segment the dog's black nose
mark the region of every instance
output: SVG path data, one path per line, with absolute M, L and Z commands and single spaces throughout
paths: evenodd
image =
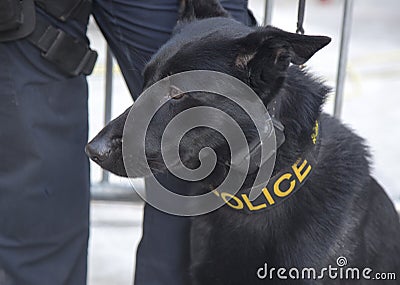
M 98 163 L 100 163 L 108 159 L 110 155 L 110 150 L 104 143 L 93 140 L 86 145 L 85 150 L 86 154 L 90 157 L 89 158 Z

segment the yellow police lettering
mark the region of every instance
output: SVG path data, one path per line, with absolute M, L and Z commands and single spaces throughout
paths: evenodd
M 281 184 L 283 180 L 288 180 L 293 176 L 289 173 L 285 173 L 287 174 L 284 174 L 280 177 L 278 179 L 274 184 L 274 192 L 277 196 L 281 197 L 285 197 L 291 193 L 295 187 L 296 182 L 295 181 L 295 180 L 290 181 L 290 185 L 288 189 L 284 191 L 283 192 L 280 188 L 280 184 Z
M 243 202 L 240 199 L 233 195 L 225 192 L 220 193 L 221 197 L 227 205 L 234 209 L 240 210 L 244 208 Z M 236 203 L 236 205 L 232 204 L 230 201 L 230 200 L 234 200 Z
M 262 191 L 267 200 L 270 205 L 276 204 L 275 203 L 275 202 L 273 198 L 269 192 L 269 191 L 266 187 L 262 189 Z
M 313 129 L 313 134 L 312 132 L 311 137 L 313 144 L 316 144 L 317 139 L 319 132 L 319 124 L 317 120 L 315 123 L 315 125 Z
M 250 211 L 255 211 L 260 210 L 267 207 L 268 206 L 264 203 L 256 206 L 253 205 L 249 199 L 246 194 L 242 194 L 242 197 L 243 199 Z
M 220 196 L 219 192 L 216 190 L 212 190 L 212 194 L 213 192 L 215 196 L 216 195 L 218 198 Z
M 304 171 L 304 169 L 308 162 L 306 161 L 308 160 L 304 160 L 300 167 L 298 167 L 299 161 L 292 165 L 292 168 L 294 172 L 300 183 L 305 179 L 310 172 L 312 167 L 309 164 L 308 166 Z

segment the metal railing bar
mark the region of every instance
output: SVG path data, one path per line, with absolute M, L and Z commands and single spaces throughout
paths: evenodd
M 265 0 L 265 10 L 264 17 L 263 26 L 266 26 L 271 24 L 272 17 L 273 1 L 274 0 Z
M 113 78 L 113 58 L 112 53 L 109 46 L 107 44 L 106 53 L 106 65 L 105 86 L 105 104 L 104 125 L 106 125 L 111 119 L 112 98 Z M 102 170 L 102 177 L 101 182 L 104 183 L 109 181 L 109 172 L 104 170 Z
M 334 116 L 338 118 L 341 116 L 342 110 L 343 101 L 343 97 L 346 75 L 347 64 L 348 58 L 349 45 L 350 41 L 351 29 L 354 1 L 352 0 L 345 0 L 343 11 L 342 27 L 341 34 L 339 61 L 336 82 L 336 89 L 334 101 Z

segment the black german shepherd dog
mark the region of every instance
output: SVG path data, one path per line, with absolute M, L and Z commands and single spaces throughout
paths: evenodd
M 267 271 L 265 264 L 270 268 L 287 268 L 286 274 L 281 270 L 279 275 L 288 276 L 289 268 L 316 268 L 318 278 L 324 273 L 323 268 L 338 267 L 337 259 L 342 256 L 347 258 L 349 267 L 358 267 L 362 279 L 362 269 L 368 267 L 374 271 L 369 276 L 374 278 L 376 272 L 395 272 L 400 279 L 400 229 L 399 218 L 392 203 L 378 183 L 371 177 L 368 152 L 363 140 L 333 117 L 320 112 L 329 89 L 299 66 L 305 63 L 311 56 L 330 42 L 329 38 L 321 36 L 306 36 L 289 33 L 270 26 L 257 28 L 250 28 L 232 19 L 216 0 L 182 1 L 181 15 L 173 36 L 151 59 L 144 71 L 145 89 L 159 80 L 175 73 L 192 70 L 211 70 L 226 73 L 239 79 L 252 88 L 267 107 L 274 101 L 276 116 L 284 126 L 285 141 L 278 150 L 274 173 L 291 166 L 314 144 L 310 138 L 317 120 L 320 129 L 318 159 L 309 178 L 298 191 L 283 203 L 269 210 L 250 213 L 233 209 L 226 205 L 213 212 L 193 218 L 191 238 L 192 247 L 190 268 L 193 284 L 210 285 L 279 284 L 288 280 L 280 281 L 276 272 Z M 121 151 L 121 139 L 128 110 L 106 126 L 86 147 L 87 154 L 102 167 L 120 176 L 126 176 Z M 198 160 L 197 150 L 210 144 L 216 149 L 227 148 L 225 140 L 206 128 L 199 128 L 180 145 L 182 162 L 194 168 Z M 205 104 L 212 105 L 212 96 L 195 96 L 185 94 L 167 102 L 173 107 L 161 109 L 158 115 L 163 121 L 168 121 L 181 110 L 187 107 Z M 364 280 L 331 280 L 326 270 L 321 280 L 296 280 L 294 284 L 364 284 Z M 153 171 L 164 171 L 159 148 L 149 143 L 145 151 L 160 161 L 150 164 Z M 161 124 L 156 124 L 150 139 L 159 140 L 162 133 Z M 238 115 L 237 120 L 245 126 L 247 117 Z M 204 188 L 208 190 L 210 185 L 204 182 Z

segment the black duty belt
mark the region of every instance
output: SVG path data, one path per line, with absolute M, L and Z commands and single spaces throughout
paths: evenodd
M 218 192 L 218 189 L 212 191 L 215 195 L 223 200 L 226 205 L 235 210 L 243 211 L 249 214 L 271 209 L 280 204 L 293 195 L 301 188 L 310 176 L 317 164 L 321 141 L 321 127 L 318 121 L 316 121 L 314 129 L 310 139 L 311 139 L 312 145 L 294 164 L 280 171 L 270 179 L 266 186 L 262 189 L 262 193 L 253 201 L 250 201 L 249 194 L 243 194 L 243 191 L 239 191 L 236 195 L 224 192 Z
M 73 19 L 78 21 L 84 25 L 86 25 L 89 16 L 91 12 L 92 6 L 92 0 L 65 0 L 61 1 L 49 0 L 35 0 L 35 3 L 41 8 L 49 14 L 61 21 L 65 21 L 69 19 Z
M 35 29 L 33 32 L 28 38 L 29 41 L 41 50 L 43 57 L 57 66 L 57 67 L 68 75 L 75 76 L 82 74 L 87 75 L 91 74 L 97 59 L 97 52 L 90 49 L 89 45 L 84 41 L 78 38 L 73 37 L 62 30 L 53 26 L 45 20 L 37 16 Z

